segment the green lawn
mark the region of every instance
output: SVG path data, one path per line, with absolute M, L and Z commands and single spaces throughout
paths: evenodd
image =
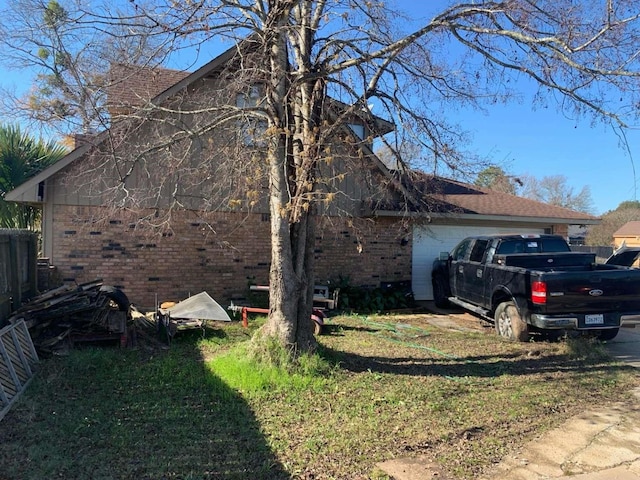
M 452 331 L 431 326 L 424 314 L 398 317 L 332 317 L 327 334 L 320 337 L 319 356 L 304 359 L 296 370 L 256 365 L 247 358 L 251 333 L 236 323 L 208 327 L 203 338 L 200 332 L 181 333 L 167 350 L 141 345 L 136 349 L 88 348 L 72 351 L 71 356 L 44 359 L 29 389 L 0 424 L 0 480 L 53 479 L 346 479 L 385 478 L 375 467 L 376 462 L 399 456 L 426 456 L 441 464 L 453 476 L 472 479 L 527 439 L 582 410 L 626 397 L 638 379 L 631 368 L 611 362 L 596 341 L 580 340 L 510 344 L 490 333 Z

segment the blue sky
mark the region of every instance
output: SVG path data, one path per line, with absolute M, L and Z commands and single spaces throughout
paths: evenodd
M 638 199 L 638 189 L 636 177 L 640 174 L 640 163 L 635 167 L 635 161 L 640 161 L 640 128 L 627 130 L 629 151 L 622 146 L 616 133 L 611 127 L 600 124 L 593 125 L 589 119 L 569 119 L 556 109 L 551 101 L 548 109 L 534 109 L 531 101 L 533 93 L 532 86 L 523 82 L 520 89 L 523 95 L 523 101 L 487 107 L 488 114 L 470 110 L 460 110 L 453 117 L 463 128 L 471 133 L 473 140 L 467 149 L 504 165 L 505 170 L 516 176 L 528 174 L 538 178 L 546 176 L 564 175 L 576 194 L 585 186 L 589 187 L 593 201 L 594 213 L 598 215 L 614 209 L 623 201 Z M 395 0 L 399 7 L 414 17 L 416 27 L 453 2 L 445 0 L 430 0 L 418 2 L 414 0 Z
M 527 99 L 531 97 L 530 85 L 522 84 L 523 101 L 488 107 L 488 114 L 470 110 L 458 110 L 452 119 L 472 134 L 473 141 L 466 149 L 500 164 L 512 175 L 531 175 L 538 178 L 555 175 L 564 175 L 576 194 L 585 186 L 589 187 L 593 201 L 594 213 L 598 215 L 615 208 L 624 200 L 637 200 L 638 192 L 634 162 L 636 158 L 640 159 L 640 128 L 628 132 L 630 154 L 622 147 L 616 134 L 611 128 L 601 124 L 592 125 L 588 119 L 568 119 L 551 106 L 546 109 L 534 109 Z M 428 0 L 417 2 L 413 0 L 396 0 L 399 7 L 412 15 L 416 26 L 451 2 L 445 0 Z M 29 85 L 28 73 L 1 71 L 0 84 L 6 87 L 12 85 Z
M 628 200 L 637 200 L 636 171 L 633 163 L 640 158 L 640 133 L 636 130 L 627 133 L 631 156 L 621 144 L 615 130 L 604 125 L 591 125 L 587 119 L 571 120 L 552 109 L 542 111 L 533 109 L 530 103 L 491 106 L 488 115 L 472 111 L 462 111 L 458 117 L 461 125 L 472 133 L 473 141 L 470 150 L 504 164 L 504 168 L 514 175 L 531 175 L 538 178 L 546 176 L 564 175 L 576 194 L 585 186 L 589 187 L 593 201 L 594 213 L 599 214 L 614 209 L 622 202 Z

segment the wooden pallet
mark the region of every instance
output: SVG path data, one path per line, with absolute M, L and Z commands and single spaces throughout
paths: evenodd
M 24 320 L 21 320 L 0 330 L 0 420 L 4 417 L 21 393 L 25 390 L 33 376 L 35 366 L 39 360 Z

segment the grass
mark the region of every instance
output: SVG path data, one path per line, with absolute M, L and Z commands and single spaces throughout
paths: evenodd
M 376 462 L 399 456 L 425 456 L 441 464 L 450 475 L 463 479 L 473 479 L 527 439 L 578 412 L 625 397 L 638 378 L 630 368 L 611 362 L 599 343 L 587 340 L 512 344 L 484 331 L 453 331 L 432 326 L 424 314 L 399 317 L 338 317 L 331 319 L 329 333 L 320 337 L 319 355 L 303 357 L 295 368 L 277 359 L 277 349 L 273 349 L 272 364 L 251 361 L 250 332 L 233 323 L 207 329 L 204 339 L 198 332 L 180 333 L 169 350 L 92 348 L 73 351 L 69 357 L 45 359 L 29 389 L 0 424 L 0 478 L 6 480 L 54 478 L 77 479 L 332 479 L 385 478 L 375 467 Z

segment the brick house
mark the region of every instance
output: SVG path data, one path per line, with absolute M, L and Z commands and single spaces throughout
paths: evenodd
M 112 128 L 85 140 L 66 157 L 6 195 L 6 200 L 39 204 L 43 209 L 43 255 L 48 257 L 65 283 L 80 283 L 100 278 L 123 289 L 133 303 L 147 307 L 154 305 L 156 300 L 178 300 L 205 290 L 223 304 L 246 297 L 249 283 L 265 284 L 268 280 L 270 256 L 268 209 L 260 197 L 251 209 L 216 208 L 200 209 L 190 205 L 188 199 L 162 235 L 151 235 L 136 228 L 141 216 L 151 220 L 167 206 L 152 203 L 160 197 L 149 198 L 133 216 L 120 205 L 122 192 L 108 197 L 105 192 L 113 187 L 114 170 L 96 168 L 110 153 L 104 146 L 108 143 L 119 158 L 143 158 L 152 165 L 161 165 L 163 151 L 141 152 L 152 130 L 139 128 L 156 120 L 143 110 L 147 102 L 164 107 L 162 129 L 171 124 L 178 101 L 196 105 L 199 98 L 211 99 L 236 51 L 232 48 L 193 73 L 169 71 L 136 71 L 114 86 L 109 93 Z M 347 175 L 330 175 L 345 195 L 324 209 L 316 235 L 316 283 L 325 284 L 347 276 L 352 285 L 375 286 L 389 282 L 411 282 L 417 299 L 431 299 L 430 272 L 432 260 L 467 235 L 481 233 L 518 232 L 551 232 L 567 235 L 568 224 L 597 224 L 595 217 L 446 179 L 423 176 L 416 190 L 432 207 L 426 223 L 424 213 L 403 214 L 395 194 L 403 183 L 373 154 L 371 145 L 358 145 L 359 166 L 375 177 L 376 191 Z M 150 180 L 153 171 L 134 167 L 127 187 L 163 191 Z M 140 122 L 118 129 L 117 116 L 137 111 L 141 107 Z M 354 120 L 354 132 L 362 128 L 361 139 L 374 133 L 370 123 Z M 198 148 L 198 160 L 216 154 L 206 142 Z M 392 127 L 376 117 L 376 134 L 388 133 Z M 349 141 L 334 147 L 343 155 L 353 155 Z

